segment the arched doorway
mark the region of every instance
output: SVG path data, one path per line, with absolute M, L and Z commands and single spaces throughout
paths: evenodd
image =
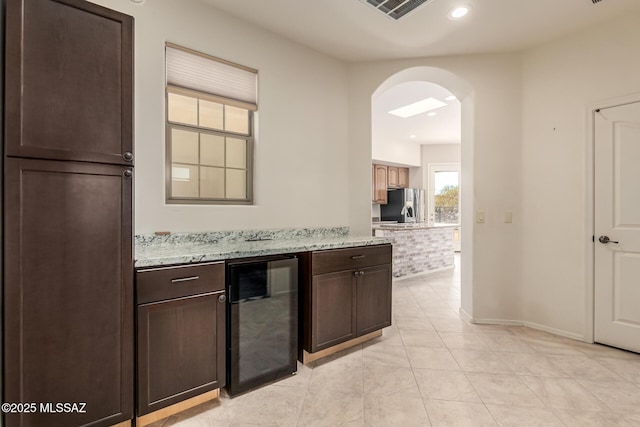
M 460 188 L 463 189 L 460 193 L 461 229 L 465 231 L 461 235 L 460 249 L 463 255 L 461 259 L 460 312 L 467 319 L 473 318 L 473 289 L 472 285 L 473 269 L 473 211 L 473 126 L 474 94 L 471 86 L 463 79 L 448 71 L 433 67 L 412 67 L 395 73 L 382 82 L 373 93 L 371 97 L 372 108 L 381 97 L 393 88 L 412 82 L 421 82 L 434 85 L 443 88 L 454 96 L 460 103 L 460 161 L 461 169 L 459 177 Z M 426 165 L 421 165 L 423 179 L 422 184 L 426 190 L 432 185 L 429 169 Z M 372 142 L 374 139 L 373 130 L 374 126 L 372 121 Z M 372 146 L 372 158 L 376 151 Z

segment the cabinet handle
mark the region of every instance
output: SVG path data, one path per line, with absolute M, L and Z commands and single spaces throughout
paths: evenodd
M 173 279 L 171 281 L 172 283 L 176 283 L 189 281 L 198 280 L 199 278 L 199 276 L 193 276 L 189 277 Z
M 123 174 L 125 178 L 131 178 L 133 176 L 133 172 L 129 169 L 126 169 Z
M 354 273 L 354 276 L 358 276 L 359 275 L 359 271 L 354 271 L 353 275 Z
M 131 152 L 127 152 L 123 153 L 123 159 L 126 161 L 132 161 L 133 159 L 133 153 Z
M 359 274 L 361 276 L 362 276 L 366 273 L 364 271 L 360 271 Z
M 226 295 L 223 294 L 218 297 L 218 301 L 219 303 L 223 303 L 227 301 Z
M 352 256 L 351 259 L 353 260 L 362 259 L 366 257 L 365 255 L 355 255 L 357 256 Z

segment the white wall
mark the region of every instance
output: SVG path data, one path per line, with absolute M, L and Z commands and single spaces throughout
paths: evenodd
M 421 146 L 422 165 L 426 165 L 430 163 L 455 163 L 461 161 L 461 144 L 425 144 Z
M 533 49 L 523 53 L 523 105 L 522 198 L 523 204 L 522 257 L 523 308 L 525 320 L 576 337 L 589 336 L 587 305 L 589 281 L 587 271 L 587 256 L 591 243 L 589 212 L 593 207 L 587 205 L 588 171 L 592 167 L 587 161 L 588 146 L 587 107 L 600 101 L 640 92 L 640 14 L 636 13 Z
M 462 278 L 463 295 L 462 308 L 476 319 L 511 321 L 520 319 L 520 262 L 519 249 L 520 207 L 521 67 L 520 56 L 515 54 L 428 58 L 408 60 L 360 63 L 350 65 L 349 153 L 350 175 L 350 226 L 356 230 L 366 230 L 369 226 L 370 205 L 371 113 L 371 98 L 375 91 L 404 81 L 429 80 L 450 90 L 462 103 L 462 161 L 463 169 L 462 186 L 466 189 L 462 199 L 465 235 L 462 246 L 463 253 Z M 472 221 L 474 208 L 487 211 L 487 222 L 476 226 Z M 504 224 L 500 221 L 506 209 L 514 212 L 514 224 Z
M 462 101 L 463 229 L 462 308 L 479 321 L 524 321 L 573 336 L 584 336 L 587 326 L 587 255 L 590 242 L 587 208 L 587 106 L 599 101 L 640 91 L 640 15 L 629 15 L 522 53 L 457 56 L 359 63 L 347 65 L 240 21 L 194 0 L 154 0 L 137 7 L 128 0 L 93 0 L 136 16 L 136 226 L 138 233 L 159 230 L 183 231 L 333 225 L 349 225 L 355 233 L 370 233 L 371 158 L 371 97 L 383 85 L 424 78 L 447 88 Z M 169 41 L 260 69 L 260 103 L 255 182 L 256 205 L 251 207 L 205 206 L 167 206 L 164 202 L 164 41 Z M 473 211 L 485 210 L 487 223 L 475 225 Z M 505 211 L 513 211 L 514 224 L 505 224 L 502 220 Z
M 394 142 L 384 141 L 374 137 L 372 140 L 372 157 L 373 161 L 387 162 L 413 166 L 415 167 L 420 166 L 421 152 L 421 146 L 417 143 L 396 141 Z
M 461 163 L 461 144 L 425 144 L 421 146 L 421 158 L 422 166 L 420 170 L 421 175 L 421 186 L 428 190 L 429 186 L 428 165 L 431 163 Z
M 241 21 L 195 0 L 151 0 L 137 6 L 128 0 L 93 0 L 99 4 L 135 16 L 136 103 L 135 160 L 136 186 L 135 213 L 136 234 L 160 230 L 193 231 L 348 225 L 347 148 L 347 85 L 346 70 L 343 63 Z M 255 155 L 254 206 L 202 206 L 165 204 L 164 150 L 165 144 L 164 81 L 164 46 L 165 40 L 258 69 L 259 73 L 259 108 Z

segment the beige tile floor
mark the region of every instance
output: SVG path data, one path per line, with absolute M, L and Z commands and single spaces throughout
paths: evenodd
M 640 355 L 596 345 L 590 345 L 525 327 L 511 326 L 472 325 L 461 320 L 457 312 L 460 298 L 459 271 L 448 271 L 394 282 L 393 325 L 385 329 L 382 337 L 307 366 L 300 365 L 298 375 L 232 399 L 223 394 L 220 399 L 156 423 L 152 427 L 277 426 L 572 426 L 640 426 Z

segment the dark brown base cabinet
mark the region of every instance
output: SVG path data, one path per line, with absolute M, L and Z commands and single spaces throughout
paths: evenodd
M 392 249 L 390 244 L 377 246 L 321 251 L 313 252 L 307 261 L 311 265 L 306 267 L 311 273 L 311 280 L 306 283 L 304 310 L 305 317 L 303 337 L 304 350 L 313 353 L 370 333 L 391 325 L 392 279 L 391 259 Z
M 362 336 L 391 325 L 392 291 L 392 273 L 391 264 L 387 264 L 379 266 L 360 269 L 356 287 L 357 302 L 356 309 L 356 336 Z
M 356 315 L 357 288 L 356 284 L 357 280 L 354 271 L 345 271 L 341 272 L 324 274 L 313 276 L 311 287 L 311 298 L 312 328 L 311 335 L 312 339 L 311 352 L 324 349 L 356 337 Z
M 157 268 L 138 271 L 136 276 L 137 298 L 137 376 L 138 402 L 137 415 L 142 416 L 209 391 L 223 387 L 225 383 L 225 326 L 226 306 L 224 262 L 176 267 Z

